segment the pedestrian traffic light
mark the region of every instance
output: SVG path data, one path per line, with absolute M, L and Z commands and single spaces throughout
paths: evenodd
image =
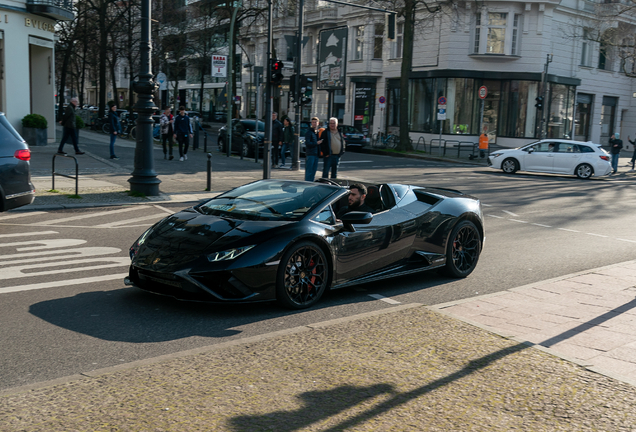
M 537 109 L 538 110 L 542 110 L 543 108 L 543 99 L 545 99 L 541 96 L 539 96 L 535 98 L 536 102 L 535 106 Z
M 290 88 L 289 95 L 292 103 L 295 103 L 297 98 L 296 81 L 297 75 L 295 74 L 291 76 L 290 81 Z
M 282 74 L 283 67 L 283 63 L 282 61 L 273 59 L 272 62 L 270 79 L 272 80 L 270 82 L 275 85 L 280 85 L 282 81 L 283 77 L 283 72 Z
M 305 75 L 300 75 L 300 105 L 306 105 L 311 103 L 312 87 L 313 80 Z

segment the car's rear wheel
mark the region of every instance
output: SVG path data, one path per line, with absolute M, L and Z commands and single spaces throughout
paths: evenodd
M 253 157 L 250 143 L 248 141 L 244 141 L 242 149 L 243 152 L 243 156 L 249 158 Z
M 510 158 L 503 160 L 501 167 L 504 173 L 510 174 L 514 174 L 519 168 L 518 163 L 515 159 Z
M 225 141 L 223 139 L 219 138 L 218 141 L 218 148 L 219 152 L 224 153 L 225 153 Z
M 327 287 L 329 275 L 329 265 L 323 251 L 314 242 L 301 242 L 288 250 L 280 261 L 277 278 L 277 300 L 286 307 L 294 309 L 304 309 L 312 306 L 321 298 Z
M 481 247 L 481 238 L 478 228 L 471 222 L 466 220 L 457 224 L 453 230 L 449 239 L 446 255 L 446 265 L 444 269 L 444 273 L 452 277 L 463 278 L 468 276 L 475 268 L 479 258 Z
M 575 171 L 576 176 L 581 179 L 589 179 L 593 174 L 593 169 L 591 165 L 585 163 L 578 166 L 577 167 Z

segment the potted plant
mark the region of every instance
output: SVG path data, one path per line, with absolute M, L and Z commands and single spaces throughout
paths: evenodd
M 47 130 L 48 124 L 46 119 L 44 116 L 37 114 L 27 114 L 22 120 L 23 131 L 22 135 L 26 142 L 31 146 L 43 146 L 47 145 Z

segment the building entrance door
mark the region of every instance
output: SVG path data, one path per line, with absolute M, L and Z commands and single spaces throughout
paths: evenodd
M 586 142 L 589 141 L 590 133 L 590 124 L 592 109 L 593 95 L 580 93 L 577 96 L 576 118 L 575 123 L 575 134 L 574 139 L 578 141 L 582 141 Z
M 600 140 L 602 145 L 608 145 L 609 137 L 614 134 L 616 125 L 615 121 L 616 113 L 616 108 L 618 104 L 617 98 L 613 97 L 603 96 L 603 103 L 601 113 L 601 131 Z

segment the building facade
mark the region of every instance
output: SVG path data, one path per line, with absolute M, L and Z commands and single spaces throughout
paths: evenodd
M 71 0 L 3 0 L 0 4 L 0 111 L 4 112 L 7 118 L 18 131 L 22 131 L 21 120 L 27 114 L 35 113 L 43 115 L 48 120 L 48 140 L 55 140 L 55 115 L 54 110 L 55 96 L 54 57 L 55 25 L 58 20 L 68 20 L 73 18 Z
M 633 18 L 624 14 L 612 17 L 607 9 L 614 5 L 584 0 L 531 2 L 509 1 L 485 2 L 457 2 L 446 11 L 418 15 L 414 39 L 414 53 L 408 94 L 410 131 L 414 142 L 439 138 L 462 141 L 476 141 L 481 132 L 487 133 L 490 142 L 505 147 L 516 147 L 541 137 L 575 139 L 606 144 L 612 133 L 636 136 L 636 116 L 634 80 L 626 70 L 633 69 L 633 63 L 616 48 L 599 40 L 598 28 L 620 28 L 634 37 Z M 346 124 L 356 125 L 366 133 L 397 132 L 399 125 L 400 73 L 404 32 L 403 23 L 398 19 L 394 40 L 387 40 L 386 14 L 324 2 L 307 0 L 304 15 L 302 73 L 316 80 L 319 76 L 318 45 L 321 30 L 336 27 L 347 27 L 348 33 L 345 87 L 330 93 L 314 88 L 312 105 L 303 109 L 303 119 L 317 114 L 323 120 L 330 114 Z M 274 18 L 274 50 L 277 58 L 286 62 L 286 77 L 292 74 L 293 58 L 286 36 L 295 34 L 297 17 L 277 12 Z M 265 65 L 266 40 L 264 25 L 243 29 L 241 45 L 251 64 Z M 275 108 L 283 114 L 294 114 L 288 95 L 288 82 L 284 81 L 279 92 L 275 92 Z M 249 71 L 243 70 L 243 93 L 249 101 L 256 98 Z M 487 88 L 483 103 L 478 92 L 481 87 Z M 444 110 L 445 120 L 437 120 L 440 109 Z M 244 104 L 243 115 L 251 115 Z M 445 98 L 445 105 L 440 105 L 440 97 Z

